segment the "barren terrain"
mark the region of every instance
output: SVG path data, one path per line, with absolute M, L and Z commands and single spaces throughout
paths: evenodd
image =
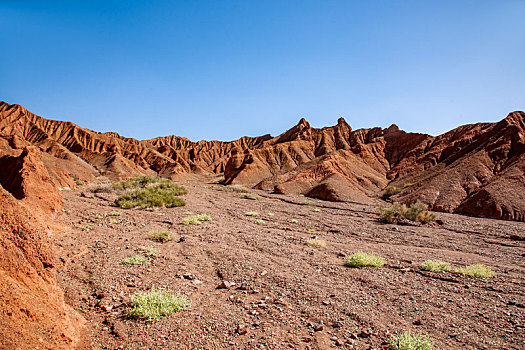
M 57 220 L 67 228 L 53 237 L 58 256 L 57 277 L 67 303 L 85 317 L 88 323 L 87 349 L 322 349 L 331 348 L 370 349 L 388 348 L 390 335 L 408 331 L 429 333 L 437 349 L 525 349 L 525 223 L 467 217 L 454 214 L 437 213 L 438 224 L 415 226 L 382 224 L 377 219 L 378 204 L 338 203 L 314 200 L 309 204 L 300 204 L 309 198 L 256 191 L 262 198 L 255 200 L 241 199 L 239 193 L 220 191 L 216 178 L 210 177 L 203 181 L 183 182 L 189 191 L 185 207 L 149 210 L 141 209 L 118 209 L 111 206 L 115 194 L 98 194 L 93 198 L 82 188 L 63 192 L 65 205 Z M 131 294 L 154 287 L 173 290 L 187 296 L 192 302 L 191 308 L 153 323 L 126 318 L 125 311 Z M 476 263 L 488 265 L 498 274 L 486 279 L 463 276 L 453 272 L 424 272 L 418 266 L 427 259 L 440 259 L 451 263 L 454 268 Z M 384 257 L 388 263 L 384 268 L 349 268 L 344 266 L 345 257 L 359 250 L 370 251 Z M 122 259 L 138 254 L 144 245 L 160 248 L 160 254 L 143 265 L 121 265 Z M 212 220 L 199 226 L 181 224 L 187 212 L 211 215 Z M 146 236 L 153 230 L 171 230 L 176 239 L 166 243 L 151 242 Z M 326 247 L 312 247 L 305 242 L 314 236 L 326 241 Z M 236 282 L 230 289 L 217 289 L 223 281 Z M 249 211 L 259 213 L 257 217 L 244 215 Z M 120 212 L 121 216 L 107 216 L 114 211 Z M 265 223 L 255 224 L 256 219 L 263 219 Z

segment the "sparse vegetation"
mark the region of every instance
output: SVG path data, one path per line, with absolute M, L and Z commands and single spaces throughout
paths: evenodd
M 478 277 L 485 278 L 492 277 L 496 275 L 496 273 L 491 270 L 490 267 L 488 267 L 482 264 L 476 264 L 468 266 L 467 266 L 463 268 L 456 269 L 455 272 L 458 273 L 474 277 Z
M 174 238 L 172 233 L 168 231 L 163 231 L 159 232 L 151 232 L 147 235 L 150 240 L 158 242 L 163 243 L 173 240 Z
M 120 222 L 120 220 L 111 219 L 110 222 L 110 224 L 119 224 Z
M 229 185 L 227 186 L 219 186 L 215 187 L 216 190 L 228 192 L 245 193 L 249 193 L 250 191 L 250 190 L 242 186 L 238 185 Z
M 115 190 L 111 184 L 97 184 L 95 185 L 89 185 L 86 189 L 86 191 L 93 193 L 110 193 L 115 191 Z
M 184 191 L 182 192 L 177 189 L 156 187 L 150 187 L 152 188 L 137 189 L 122 195 L 115 200 L 115 205 L 125 209 L 137 207 L 147 208 L 158 207 L 178 207 L 183 206 L 186 204 L 184 200 L 178 196 L 182 193 L 187 193 Z
M 325 247 L 326 246 L 326 242 L 324 240 L 316 238 L 308 239 L 306 243 L 311 246 L 321 247 Z
M 314 232 L 317 230 L 313 229 L 309 229 L 309 232 Z
M 291 223 L 296 224 L 294 223 L 298 223 L 298 220 L 294 219 L 291 219 L 290 222 Z
M 246 212 L 245 215 L 248 216 L 257 216 L 260 215 L 256 212 Z
M 120 191 L 128 191 L 115 200 L 115 205 L 126 209 L 137 207 L 147 208 L 156 207 L 177 207 L 185 205 L 184 199 L 177 197 L 182 195 L 187 194 L 187 190 L 182 186 L 175 184 L 171 180 L 147 176 L 141 176 L 118 182 L 112 184 L 113 188 Z
M 160 254 L 160 250 L 158 248 L 152 247 L 141 247 L 140 250 L 143 254 L 144 256 L 149 257 L 154 257 Z
M 433 350 L 433 343 L 429 336 L 425 334 L 420 333 L 413 335 L 409 332 L 405 332 L 399 336 L 392 336 L 390 342 L 391 347 L 395 350 Z
M 274 213 L 270 213 L 272 212 L 268 213 L 268 216 L 274 216 Z
M 402 190 L 401 188 L 391 185 L 390 185 L 385 188 L 383 196 L 384 199 L 388 198 L 394 195 L 399 194 Z
M 126 265 L 138 265 L 146 263 L 148 260 L 148 258 L 144 256 L 140 255 L 136 255 L 131 257 L 123 259 L 121 262 L 121 264 Z
M 345 265 L 351 267 L 363 267 L 367 266 L 378 267 L 382 267 L 386 264 L 386 260 L 384 258 L 375 255 L 371 253 L 367 253 L 359 251 L 352 255 L 347 258 Z
M 108 216 L 113 216 L 113 217 L 117 216 L 121 216 L 122 214 L 122 213 L 117 211 L 113 211 L 109 213 Z
M 252 193 L 244 193 L 246 194 L 242 194 L 240 198 L 242 199 L 246 199 L 255 200 L 262 198 L 260 196 Z
M 99 214 L 95 216 L 95 219 L 103 219 L 106 217 L 104 216 Z
M 255 224 L 263 224 L 266 222 L 262 219 L 257 219 L 255 222 Z
M 321 210 L 317 208 L 312 211 L 314 212 L 320 212 Z
M 408 208 L 405 204 L 395 203 L 391 204 L 385 207 L 380 207 L 380 211 L 379 215 L 381 221 L 388 223 L 401 223 L 407 220 L 416 222 L 427 223 L 431 222 L 435 219 L 435 215 L 427 210 L 429 206 L 419 201 L 411 204 Z
M 88 224 L 84 225 L 80 225 L 77 227 L 84 230 L 88 230 L 88 231 L 92 229 L 93 229 L 94 225 Z
M 436 272 L 445 271 L 450 271 L 451 267 L 449 263 L 443 261 L 437 260 L 427 260 L 422 263 L 421 268 L 426 271 Z
M 206 214 L 200 214 L 195 216 L 189 217 L 187 217 L 183 219 L 183 224 L 186 225 L 202 225 L 200 224 L 204 221 L 210 221 L 212 220 L 211 216 L 210 216 Z
M 155 321 L 163 317 L 188 308 L 191 304 L 187 298 L 181 295 L 174 294 L 168 290 L 160 290 L 153 288 L 149 291 L 136 293 L 131 296 L 131 306 L 127 311 L 127 315 L 130 317 L 142 319 L 149 321 Z
M 304 205 L 310 205 L 314 204 L 314 202 L 310 200 L 307 200 L 303 201 L 299 204 Z

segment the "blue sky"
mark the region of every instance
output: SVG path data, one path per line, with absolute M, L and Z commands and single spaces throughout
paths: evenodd
M 321 0 L 317 1 L 189 1 L 11 1 L 0 0 L 0 100 L 20 104 L 43 117 L 70 121 L 97 131 L 115 131 L 125 136 L 145 139 L 172 134 L 187 137 L 195 141 L 202 139 L 232 140 L 244 135 L 279 134 L 304 117 L 315 127 L 333 125 L 342 115 L 353 128 L 398 125 L 404 130 L 440 134 L 461 124 L 502 119 L 509 111 L 525 109 L 525 38 L 523 27 L 525 1 L 512 0 L 360 1 Z

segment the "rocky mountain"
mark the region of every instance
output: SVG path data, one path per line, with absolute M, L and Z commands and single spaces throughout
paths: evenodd
M 462 126 L 436 137 L 423 134 L 403 132 L 395 124 L 386 129 L 378 128 L 353 130 L 342 117 L 335 126 L 318 129 L 312 128 L 304 118 L 294 127 L 278 136 L 244 137 L 233 142 L 205 141 L 193 142 L 185 138 L 171 136 L 142 141 L 122 137 L 115 133 L 100 133 L 82 128 L 72 123 L 43 119 L 20 106 L 0 102 L 0 165 L 10 162 L 9 158 L 18 157 L 29 147 L 33 147 L 33 153 L 39 152 L 49 176 L 57 186 L 74 186 L 74 178 L 89 182 L 100 176 L 118 179 L 140 174 L 153 174 L 174 179 L 183 174 L 225 173 L 224 184 L 239 184 L 282 193 L 293 193 L 333 201 L 369 202 L 381 196 L 386 186 L 395 186 L 402 190 L 391 199 L 407 203 L 419 200 L 428 203 L 433 210 L 512 220 L 525 221 L 525 113 L 513 112 L 498 123 L 480 123 Z M 6 172 L 0 178 L 0 183 L 8 187 L 11 176 Z

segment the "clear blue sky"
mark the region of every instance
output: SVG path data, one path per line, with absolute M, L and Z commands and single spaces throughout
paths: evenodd
M 343 116 L 353 128 L 397 125 L 406 130 L 438 134 L 465 123 L 500 120 L 510 111 L 525 109 L 525 1 L 514 0 L 358 1 L 345 0 L 293 1 L 246 0 L 236 1 L 93 1 L 0 1 L 0 100 L 20 104 L 43 117 L 70 121 L 97 131 L 115 131 L 125 136 L 144 139 L 173 134 L 196 140 L 205 139 L 231 140 L 246 135 L 277 134 L 294 125 L 303 116 L 315 127 L 334 125 L 338 117 Z

